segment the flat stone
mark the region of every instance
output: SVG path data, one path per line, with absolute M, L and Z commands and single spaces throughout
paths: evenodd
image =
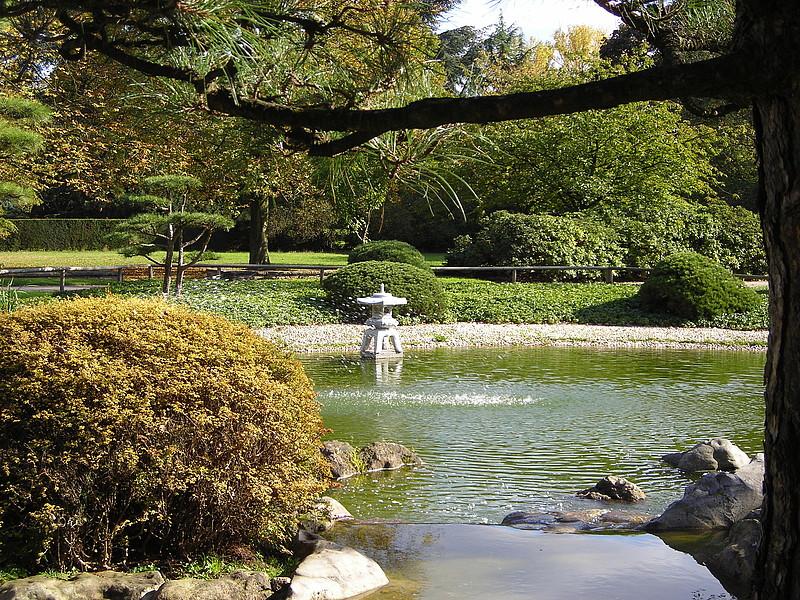
M 150 571 L 138 573 L 121 573 L 109 571 L 94 574 L 83 573 L 65 580 L 41 576 L 37 576 L 4 582 L 0 587 L 0 600 L 105 600 L 111 598 L 115 600 L 140 600 L 143 596 L 160 588 L 165 580 L 159 571 Z

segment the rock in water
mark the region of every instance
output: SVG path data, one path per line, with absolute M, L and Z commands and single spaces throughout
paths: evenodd
M 645 493 L 637 486 L 624 478 L 615 476 L 607 476 L 599 481 L 594 487 L 581 491 L 576 494 L 579 498 L 606 501 L 638 502 L 646 498 Z
M 697 483 L 686 487 L 683 498 L 669 505 L 664 513 L 644 526 L 645 531 L 654 532 L 672 530 L 724 529 L 747 516 L 750 512 L 759 508 L 763 500 L 762 491 L 764 472 L 763 454 L 759 454 L 746 466 L 733 473 L 723 472 L 706 473 Z
M 423 464 L 421 460 L 413 451 L 399 444 L 386 442 L 374 442 L 363 447 L 358 454 L 360 460 L 364 466 L 364 471 L 369 472 L 383 470 L 393 470 L 405 466 L 418 466 Z

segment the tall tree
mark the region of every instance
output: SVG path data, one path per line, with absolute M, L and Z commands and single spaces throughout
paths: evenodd
M 759 162 L 759 207 L 769 259 L 770 289 L 770 341 L 767 353 L 765 447 L 767 468 L 762 522 L 764 535 L 758 556 L 756 600 L 781 600 L 800 597 L 800 466 L 797 456 L 800 449 L 800 117 L 800 0 L 593 0 L 643 33 L 665 58 L 661 64 L 643 70 L 558 89 L 476 98 L 425 98 L 394 109 L 355 109 L 364 96 L 359 87 L 387 82 L 386 73 L 402 73 L 405 63 L 394 49 L 423 41 L 402 5 L 389 2 L 319 2 L 309 11 L 307 2 L 203 1 L 111 0 L 101 4 L 87 0 L 7 0 L 0 4 L 0 18 L 50 12 L 57 30 L 50 39 L 59 43 L 63 57 L 76 60 L 95 50 L 147 74 L 187 83 L 207 109 L 283 127 L 291 140 L 317 154 L 335 154 L 357 146 L 385 132 L 400 129 L 427 129 L 455 122 L 484 123 L 608 108 L 632 102 L 681 98 L 698 113 L 720 114 L 746 106 L 753 108 Z M 293 96 L 274 86 L 240 86 L 237 76 L 243 69 L 260 70 L 268 84 L 296 59 L 313 57 L 322 68 L 325 49 L 355 36 L 363 40 L 351 54 L 353 59 L 364 58 L 373 66 L 345 79 L 345 64 L 327 89 L 302 79 Z M 730 39 L 706 34 L 702 24 L 719 23 L 730 15 Z M 190 68 L 182 55 L 199 50 L 208 58 L 205 69 Z

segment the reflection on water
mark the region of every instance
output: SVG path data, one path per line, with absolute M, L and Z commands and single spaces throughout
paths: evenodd
M 740 352 L 567 348 L 491 348 L 414 352 L 391 362 L 362 361 L 353 357 L 306 357 L 302 360 L 320 395 L 325 425 L 336 432 L 331 436 L 359 446 L 378 440 L 399 442 L 413 448 L 426 463 L 424 468 L 350 478 L 333 494 L 357 516 L 423 523 L 499 522 L 508 513 L 517 510 L 591 507 L 572 496 L 607 474 L 622 475 L 641 486 L 649 498 L 636 508 L 654 514 L 679 497 L 690 480 L 658 460 L 663 454 L 685 449 L 708 437 L 727 436 L 750 454 L 761 450 L 763 437 L 762 354 Z
M 545 534 L 497 526 L 462 525 L 353 525 L 339 524 L 329 535 L 338 542 L 353 547 L 376 560 L 384 568 L 391 580 L 390 585 L 367 596 L 368 600 L 443 600 L 449 598 L 501 598 L 505 600 L 529 600 L 534 597 L 549 600 L 572 600 L 586 596 L 601 599 L 634 600 L 721 600 L 730 597 L 708 571 L 687 555 L 672 550 L 656 537 L 649 535 L 618 536 Z

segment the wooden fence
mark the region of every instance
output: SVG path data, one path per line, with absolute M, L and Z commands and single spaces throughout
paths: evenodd
M 0 278 L 22 277 L 27 278 L 59 278 L 61 291 L 65 290 L 65 281 L 68 276 L 108 278 L 121 282 L 127 279 L 151 278 L 163 275 L 163 268 L 152 265 L 122 265 L 101 267 L 45 267 L 0 269 Z M 222 278 L 229 277 L 233 278 L 251 275 L 256 276 L 271 272 L 275 275 L 296 275 L 308 272 L 316 272 L 322 282 L 326 273 L 343 267 L 338 265 L 282 265 L 222 264 L 199 263 L 187 269 L 187 278 L 215 277 Z M 635 273 L 646 273 L 652 269 L 647 268 L 618 266 L 547 266 L 436 266 L 431 268 L 435 274 L 466 273 L 508 273 L 511 282 L 517 282 L 519 272 L 567 271 L 603 271 L 605 283 L 614 283 L 616 273 L 624 272 Z M 768 279 L 767 275 L 736 274 L 741 279 Z

